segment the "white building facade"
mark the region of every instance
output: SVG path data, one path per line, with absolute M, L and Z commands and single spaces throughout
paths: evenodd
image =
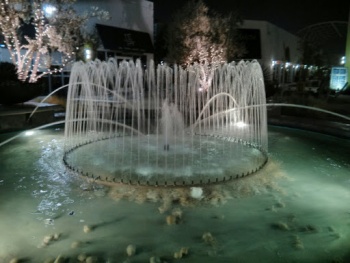
M 301 54 L 299 48 L 299 38 L 285 30 L 274 25 L 266 21 L 250 20 L 244 20 L 243 25 L 239 28 L 239 32 L 246 47 L 247 52 L 243 59 L 257 59 L 264 69 L 270 71 L 269 76 L 278 83 L 293 82 L 296 75 L 301 66 L 305 66 L 299 64 L 301 58 Z
M 153 31 L 154 11 L 153 2 L 142 0 L 78 0 L 76 6 L 78 12 L 84 12 L 84 10 L 89 10 L 93 5 L 109 12 L 110 18 L 109 20 L 104 20 L 90 19 L 88 26 L 88 30 L 93 30 L 98 25 L 97 33 L 102 42 L 98 49 L 98 53 L 97 57 L 100 59 L 106 59 L 109 57 L 115 57 L 119 59 L 134 59 L 139 57 L 148 61 L 153 58 Z

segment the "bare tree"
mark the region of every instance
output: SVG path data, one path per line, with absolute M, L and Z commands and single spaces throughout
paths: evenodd
M 91 39 L 84 26 L 89 19 L 93 17 L 108 19 L 109 13 L 94 6 L 90 11 L 78 15 L 73 6 L 76 0 L 0 0 L 0 32 L 4 37 L 6 46 L 10 54 L 11 59 L 17 69 L 18 80 L 34 83 L 43 75 L 62 70 L 70 61 L 74 60 L 77 52 L 83 43 Z M 60 68 L 52 70 L 50 68 L 52 61 L 52 52 L 57 51 L 61 54 Z M 52 15 L 47 15 L 44 10 L 46 4 L 51 9 Z M 30 27 L 33 34 L 28 34 L 24 29 Z

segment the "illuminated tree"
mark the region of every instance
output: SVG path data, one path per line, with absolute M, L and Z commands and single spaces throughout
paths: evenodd
M 229 59 L 240 56 L 244 51 L 243 49 L 235 39 L 235 30 L 239 21 L 238 17 L 232 14 L 228 16 L 220 15 L 216 13 L 210 13 L 208 7 L 200 0 L 198 1 L 190 1 L 180 10 L 176 14 L 172 22 L 168 27 L 167 42 L 168 53 L 167 54 L 167 62 L 176 63 L 186 67 L 192 64 L 197 63 L 205 65 L 200 73 L 201 77 L 201 85 L 203 89 L 207 89 L 212 81 L 213 73 L 213 69 L 219 64 L 225 62 Z
M 87 21 L 93 17 L 108 19 L 108 12 L 93 7 L 90 11 L 83 14 L 77 14 L 72 5 L 74 4 L 76 0 L 0 0 L 0 32 L 4 37 L 4 41 L 9 52 L 12 61 L 16 67 L 19 80 L 34 83 L 42 76 L 50 73 L 60 71 L 70 62 L 74 59 L 78 50 L 86 41 L 91 40 L 85 26 Z M 60 68 L 54 70 L 50 69 L 52 62 L 52 53 L 55 51 L 59 52 L 61 56 L 60 61 L 55 61 L 55 64 L 59 64 Z

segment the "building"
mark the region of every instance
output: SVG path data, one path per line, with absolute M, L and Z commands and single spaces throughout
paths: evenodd
M 299 50 L 299 38 L 283 29 L 276 26 L 267 21 L 249 20 L 245 20 L 238 30 L 247 51 L 243 59 L 257 59 L 264 69 L 262 70 L 269 72 L 266 76 L 278 83 L 283 83 L 294 82 L 298 71 L 301 67 L 305 67 L 305 65 L 300 65 L 299 62 L 301 58 L 301 54 Z
M 146 63 L 148 61 L 153 58 L 153 12 L 153 2 L 142 0 L 79 0 L 76 5 L 78 10 L 81 12 L 95 6 L 108 11 L 110 15 L 110 20 L 100 21 L 102 20 L 92 19 L 87 26 L 89 30 L 94 30 L 96 27 L 96 32 L 101 40 L 101 44 L 98 48 L 96 57 L 102 60 L 104 60 L 110 57 L 115 57 L 118 59 L 132 59 L 139 58 Z

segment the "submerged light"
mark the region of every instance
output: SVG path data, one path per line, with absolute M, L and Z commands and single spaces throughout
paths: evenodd
M 35 132 L 32 130 L 28 130 L 30 131 L 27 131 L 23 134 L 26 136 L 30 136 L 34 134 Z
M 235 122 L 234 125 L 240 128 L 243 128 L 247 126 L 247 124 L 242 121 L 237 121 L 239 122 Z

